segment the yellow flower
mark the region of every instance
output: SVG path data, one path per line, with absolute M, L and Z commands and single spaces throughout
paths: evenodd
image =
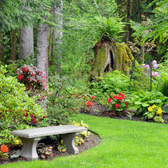
M 17 146 L 20 142 L 19 140 L 15 140 L 14 142 Z
M 61 140 L 61 144 L 63 144 L 63 140 Z
M 79 127 L 80 125 L 77 123 L 74 124 L 74 125 Z
M 152 110 L 152 107 L 148 107 L 148 111 L 151 112 L 152 112 L 153 108 Z
M 155 104 L 151 107 L 153 108 L 157 107 Z
M 158 108 L 158 112 L 157 113 L 158 115 L 162 115 L 162 109 L 160 108 Z

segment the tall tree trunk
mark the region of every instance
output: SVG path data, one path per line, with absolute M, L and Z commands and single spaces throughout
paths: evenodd
M 11 32 L 11 49 L 10 60 L 15 61 L 16 59 L 16 34 L 17 30 L 16 29 L 12 29 Z
M 34 52 L 33 37 L 33 28 L 31 27 L 21 27 L 20 32 L 20 46 L 19 59 L 26 59 L 27 56 L 30 56 L 32 61 L 30 62 L 33 63 Z
M 37 47 L 36 64 L 37 68 L 39 68 L 44 74 L 45 72 L 46 80 L 47 82 L 48 80 L 48 24 L 46 23 L 42 24 L 39 24 L 37 30 Z
M 2 64 L 5 64 L 4 54 L 3 41 L 3 32 L 0 31 L 0 60 Z
M 53 4 L 52 9 L 53 7 L 52 11 L 53 9 L 53 14 L 55 17 L 57 24 L 57 26 L 55 27 L 53 32 L 54 44 L 52 47 L 53 49 L 52 56 L 51 54 L 53 61 L 53 63 L 56 62 L 56 65 L 58 73 L 61 74 L 61 69 L 62 53 L 62 48 L 61 50 L 62 44 L 63 28 L 63 19 L 62 15 L 63 5 L 63 0 L 58 0 L 56 4 Z M 56 54 L 56 58 L 55 56 Z

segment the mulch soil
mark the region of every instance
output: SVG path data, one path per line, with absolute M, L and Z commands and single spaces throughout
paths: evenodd
M 126 114 L 128 113 L 117 115 L 109 111 L 108 110 L 107 108 L 102 106 L 102 105 L 95 102 L 94 105 L 94 107 L 85 109 L 80 109 L 80 112 L 84 114 L 92 115 L 102 117 L 109 117 L 114 119 L 129 120 L 130 120 L 130 117 Z M 92 132 L 91 132 L 90 136 L 86 139 L 85 138 L 85 143 L 82 144 L 78 146 L 79 152 L 79 154 L 85 150 L 86 150 L 98 145 L 101 141 L 100 137 L 96 134 Z M 51 158 L 47 158 L 51 160 L 56 157 L 62 157 L 71 155 L 70 153 L 66 152 L 60 152 L 56 149 L 55 144 L 50 144 L 48 145 L 53 147 L 52 152 L 53 152 L 53 156 Z M 14 162 L 23 161 L 27 161 L 25 158 L 20 156 L 20 157 L 12 159 L 10 159 L 10 157 L 7 159 L 0 159 L 0 165 Z M 131 119 L 131 120 L 136 121 L 145 122 L 154 122 L 151 120 L 147 121 L 143 121 L 142 116 L 133 115 Z M 16 152 L 19 149 L 21 149 L 21 147 L 15 147 L 9 146 L 9 156 Z M 165 120 L 164 124 L 168 124 L 168 114 L 164 114 L 163 116 L 164 122 Z M 134 113 L 136 112 L 131 112 Z M 46 141 L 47 143 L 47 138 Z

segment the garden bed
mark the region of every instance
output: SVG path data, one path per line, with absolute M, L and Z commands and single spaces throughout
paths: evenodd
M 78 145 L 79 153 L 81 153 L 83 151 L 91 148 L 98 145 L 99 144 L 101 140 L 99 136 L 91 132 L 90 136 L 88 138 L 85 143 L 84 143 L 79 146 Z M 72 155 L 67 152 L 60 152 L 56 149 L 55 144 L 48 144 L 48 143 L 46 144 L 53 147 L 52 154 L 53 152 L 53 156 L 50 159 L 50 160 L 56 157 L 61 157 L 70 155 Z M 0 159 L 0 165 L 5 164 L 11 163 L 13 162 L 24 161 L 28 161 L 25 158 L 20 156 L 20 157 L 12 159 L 10 159 L 10 157 L 7 159 Z M 15 147 L 9 146 L 9 156 L 16 152 L 16 151 L 22 149 L 19 147 Z M 46 138 L 46 142 L 48 141 Z

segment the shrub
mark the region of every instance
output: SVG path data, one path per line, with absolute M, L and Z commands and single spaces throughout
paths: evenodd
M 51 81 L 51 78 L 50 81 L 49 85 L 52 85 L 52 89 L 51 93 L 48 94 L 47 99 L 47 110 L 49 121 L 51 124 L 55 124 L 57 125 L 61 124 L 65 124 L 69 123 L 69 115 L 71 115 L 78 112 L 78 111 L 85 102 L 84 99 L 78 91 L 77 89 L 66 84 L 63 83 L 65 83 L 64 78 L 60 79 L 59 77 L 53 77 Z
M 17 78 L 19 82 L 24 84 L 26 86 L 26 90 L 36 90 L 34 89 L 46 90 L 47 88 L 46 82 L 45 79 L 46 77 L 44 73 L 31 64 L 32 65 L 25 65 L 20 68 L 17 69 L 17 74 L 18 74 Z
M 5 77 L 4 73 L 6 72 L 5 67 L 1 66 L 0 69 L 0 86 L 1 90 L 0 95 L 0 119 L 2 132 L 6 134 L 5 137 L 10 137 L 10 131 L 6 133 L 3 131 L 10 128 L 9 127 L 17 129 L 20 129 L 28 127 L 31 125 L 34 125 L 39 124 L 46 114 L 44 110 L 42 109 L 41 109 L 40 105 L 36 104 L 33 98 L 30 98 L 25 91 L 26 89 L 24 85 L 19 83 L 14 77 Z M 5 135 L 0 134 L 0 140 L 3 136 Z

